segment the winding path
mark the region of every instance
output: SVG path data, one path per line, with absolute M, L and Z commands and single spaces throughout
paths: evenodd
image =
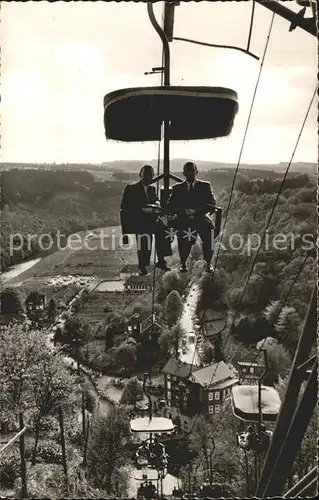
M 186 337 L 186 347 L 181 347 L 179 354 L 180 361 L 193 365 L 198 366 L 200 363 L 200 358 L 197 347 L 196 336 L 196 326 L 195 324 L 197 303 L 199 299 L 200 295 L 200 289 L 198 284 L 192 284 L 190 290 L 185 300 L 185 301 L 182 313 L 180 320 L 180 324 L 181 328 L 185 331 Z

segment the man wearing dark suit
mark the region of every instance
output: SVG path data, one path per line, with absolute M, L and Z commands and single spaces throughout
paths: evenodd
M 184 165 L 183 172 L 186 179 L 184 182 L 176 184 L 172 187 L 172 192 L 167 203 L 167 208 L 177 212 L 177 216 L 174 222 L 174 226 L 177 231 L 178 245 L 181 262 L 180 272 L 187 272 L 186 264 L 192 245 L 195 243 L 198 233 L 202 241 L 203 251 L 203 257 L 206 262 L 206 268 L 208 272 L 212 272 L 211 262 L 213 250 L 212 245 L 213 226 L 211 221 L 207 214 L 212 213 L 211 206 L 215 206 L 216 202 L 210 182 L 201 181 L 195 178 L 198 172 L 196 164 L 189 162 Z
M 165 233 L 166 226 L 162 225 L 153 214 L 153 209 L 148 207 L 149 204 L 160 206 L 157 194 L 154 186 L 150 184 L 154 176 L 154 171 L 153 167 L 149 165 L 144 165 L 140 171 L 140 181 L 134 184 L 126 186 L 123 195 L 121 205 L 121 209 L 127 213 L 134 224 L 138 251 L 139 275 L 147 275 L 146 267 L 150 265 L 150 261 L 153 238 L 153 233 L 155 236 L 155 244 L 158 260 L 156 267 L 165 271 L 169 270 L 165 261 L 164 257 L 172 255 L 171 244 Z

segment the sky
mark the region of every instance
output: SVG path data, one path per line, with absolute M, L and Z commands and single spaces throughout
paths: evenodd
M 97 163 L 119 160 L 150 160 L 157 157 L 158 143 L 123 143 L 105 139 L 103 121 L 103 98 L 106 93 L 119 88 L 160 85 L 160 74 L 144 76 L 146 71 L 161 64 L 161 42 L 148 19 L 146 3 L 140 2 L 1 2 L 2 39 L 1 56 L 2 98 L 1 109 L 1 162 L 55 163 L 66 162 Z M 276 15 L 242 157 L 242 162 L 253 164 L 287 162 L 290 158 L 317 81 L 317 39 L 299 28 L 289 33 L 289 23 Z M 236 90 L 239 98 L 239 109 L 231 136 L 214 140 L 182 142 L 171 142 L 171 157 L 232 163 L 237 162 L 260 65 L 259 61 L 237 51 L 206 47 L 173 40 L 171 46 L 171 85 L 186 85 L 224 86 Z M 181 2 L 175 10 L 174 36 L 183 37 L 210 43 L 246 46 L 251 12 L 251 0 L 238 2 Z M 317 102 L 315 100 L 296 153 L 295 161 L 317 162 L 318 154 L 317 123 Z M 250 50 L 262 58 L 272 15 L 266 8 L 257 4 Z M 163 1 L 155 5 L 155 14 L 160 22 L 163 12 Z M 297 11 L 301 8 L 292 0 L 290 7 Z

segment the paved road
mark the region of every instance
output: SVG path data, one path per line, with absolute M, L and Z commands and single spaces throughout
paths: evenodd
M 196 319 L 196 308 L 200 293 L 199 287 L 197 284 L 193 284 L 190 289 L 185 301 L 182 314 L 180 321 L 180 325 L 186 333 L 186 340 L 187 344 L 185 349 L 181 348 L 179 355 L 181 361 L 187 363 L 197 366 L 200 364 L 200 359 L 197 347 L 196 338 L 196 327 L 195 323 Z

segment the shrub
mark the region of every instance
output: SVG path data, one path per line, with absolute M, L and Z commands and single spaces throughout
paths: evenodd
M 46 445 L 39 445 L 38 447 L 36 459 L 36 463 L 57 464 L 62 464 L 62 453 L 59 445 L 55 443 L 50 443 Z M 26 451 L 26 458 L 30 460 L 31 456 L 32 450 L 30 449 Z
M 13 455 L 9 456 L 5 455 L 0 458 L 0 484 L 3 489 L 8 489 L 13 487 L 16 480 L 19 476 L 20 472 L 20 461 L 17 455 Z

